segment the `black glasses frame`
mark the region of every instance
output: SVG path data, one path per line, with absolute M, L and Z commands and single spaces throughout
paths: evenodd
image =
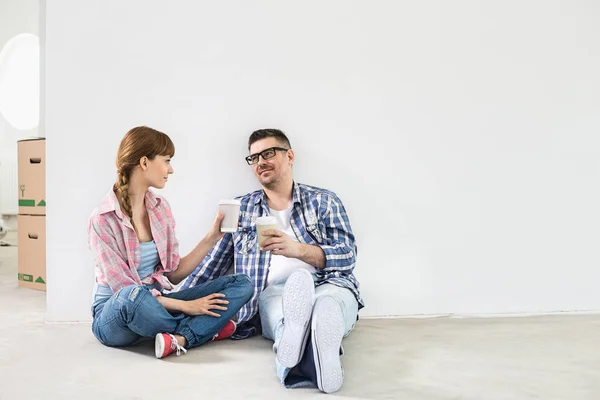
M 275 156 L 277 151 L 286 151 L 286 153 L 289 149 L 278 147 L 272 147 L 264 150 L 258 153 L 252 154 L 246 157 L 245 158 L 245 159 L 248 164 L 248 165 L 252 165 L 256 164 L 260 161 L 260 157 L 262 157 L 264 161 L 265 160 L 271 159 Z M 269 152 L 273 150 L 273 155 L 269 156 L 270 157 L 265 157 L 265 153 Z

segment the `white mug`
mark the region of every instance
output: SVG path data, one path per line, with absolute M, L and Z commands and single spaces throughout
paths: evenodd
M 236 232 L 238 229 L 238 223 L 240 211 L 241 202 L 238 200 L 221 200 L 219 203 L 219 212 L 225 215 L 221 222 L 220 229 L 221 232 Z

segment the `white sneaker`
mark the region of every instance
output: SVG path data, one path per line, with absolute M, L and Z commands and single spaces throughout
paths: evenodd
M 315 293 L 313 277 L 307 270 L 301 269 L 292 273 L 287 280 L 284 287 L 282 298 L 283 308 L 284 322 L 283 332 L 277 350 L 277 358 L 282 365 L 289 368 L 296 366 L 300 361 L 303 354 L 307 341 L 313 306 L 315 299 Z
M 314 357 L 318 388 L 325 393 L 331 393 L 340 389 L 343 383 L 343 378 L 344 374 L 340 356 L 341 343 L 344 335 L 345 325 L 342 310 L 337 300 L 330 296 L 324 295 L 317 300 L 313 310 L 311 329 L 313 353 Z

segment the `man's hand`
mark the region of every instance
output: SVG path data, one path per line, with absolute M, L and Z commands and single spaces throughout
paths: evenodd
M 268 230 L 263 232 L 263 237 L 259 237 L 258 240 L 263 251 L 271 251 L 275 255 L 282 255 L 289 258 L 300 258 L 301 254 L 301 244 L 294 240 L 284 233 L 278 230 Z
M 263 251 L 270 251 L 275 255 L 282 255 L 289 258 L 295 258 L 313 266 L 318 269 L 323 269 L 326 265 L 326 260 L 324 252 L 319 246 L 315 245 L 302 244 L 294 240 L 284 233 L 278 230 L 268 230 L 263 232 L 263 237 L 259 237 L 258 240 Z
M 194 300 L 190 300 L 186 301 L 182 311 L 185 314 L 191 316 L 203 315 L 207 315 L 215 317 L 220 317 L 220 315 L 209 310 L 219 310 L 226 311 L 227 309 L 224 305 L 228 304 L 228 301 L 221 299 L 225 297 L 225 295 L 221 293 L 213 293 L 213 294 Z

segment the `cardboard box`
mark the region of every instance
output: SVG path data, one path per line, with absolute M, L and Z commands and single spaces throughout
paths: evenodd
M 41 139 L 23 140 L 18 142 L 18 174 L 19 214 L 26 215 L 46 215 L 45 166 L 45 139 Z
M 46 216 L 18 215 L 17 227 L 18 233 L 18 286 L 34 289 L 42 291 L 46 291 Z

